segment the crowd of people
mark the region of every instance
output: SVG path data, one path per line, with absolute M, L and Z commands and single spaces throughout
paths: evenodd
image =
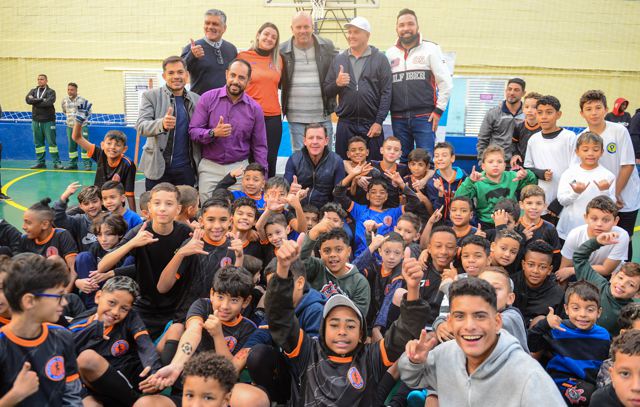
M 77 94 L 78 85 L 71 83 L 63 105 L 71 144 L 69 169 L 77 169 L 79 154 L 86 170 L 96 163 L 95 185 L 70 184 L 53 204 L 47 197 L 25 211 L 22 233 L 3 219 L 0 226 L 0 406 L 271 406 L 626 406 L 640 406 L 640 264 L 632 262 L 631 240 L 640 203 L 640 183 L 630 128 L 640 127 L 640 118 L 623 114 L 629 102 L 618 99 L 611 114 L 603 91 L 587 90 L 576 102 L 587 127 L 578 135 L 560 126 L 561 104 L 557 97 L 527 91 L 524 79 L 508 80 L 504 101 L 486 115 L 478 136 L 478 165 L 468 174 L 457 165 L 454 146 L 434 139 L 453 84 L 439 46 L 422 38 L 414 11 L 402 9 L 397 16 L 397 43 L 384 53 L 369 44 L 370 22 L 359 16 L 347 24 L 349 48 L 338 55 L 331 41 L 314 34 L 310 15 L 298 12 L 291 21 L 292 38 L 281 44 L 278 27 L 268 22 L 259 27 L 252 48 L 241 52 L 223 38 L 227 17 L 220 9 L 205 12 L 204 38 L 190 41 L 179 56 L 166 57 L 162 65 L 165 85 L 144 93 L 136 129 L 146 140 L 140 164 L 147 189 L 135 202 L 135 164 L 125 156 L 126 134 L 111 129 L 98 146 L 87 139 L 92 103 Z M 26 99 L 32 107 L 38 169 L 45 168 L 45 138 L 56 169 L 62 168 L 55 141 L 54 93 L 43 74 Z M 282 177 L 275 171 L 283 116 L 287 116 L 293 148 Z M 382 123 L 390 112 L 394 135 L 383 135 Z M 338 115 L 334 146 L 331 113 Z M 77 193 L 78 206 L 70 206 L 70 198 Z

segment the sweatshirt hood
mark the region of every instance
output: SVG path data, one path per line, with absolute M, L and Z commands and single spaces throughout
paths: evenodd
M 296 315 L 299 315 L 303 313 L 305 309 L 314 304 L 318 303 L 324 306 L 327 300 L 321 293 L 316 290 L 312 288 L 306 283 L 304 294 L 300 302 L 297 306 L 295 310 Z
M 323 311 L 323 317 L 320 329 L 320 337 L 321 339 L 320 344 L 327 355 L 332 356 L 348 357 L 357 353 L 362 347 L 366 339 L 366 334 L 367 330 L 366 326 L 366 322 L 362 314 L 358 308 L 353 302 L 353 301 L 343 294 L 335 294 L 326 301 Z M 348 354 L 337 354 L 328 348 L 325 341 L 325 335 L 326 319 L 330 312 L 337 307 L 347 307 L 353 310 L 356 314 L 360 322 L 360 342 L 353 351 Z
M 624 112 L 621 112 L 620 109 L 623 103 L 626 103 L 628 108 L 628 102 L 629 101 L 624 98 L 621 97 L 616 99 L 612 112 L 615 116 L 622 116 Z
M 489 356 L 477 369 L 472 375 L 476 379 L 480 380 L 484 379 L 488 379 L 501 369 L 509 360 L 512 354 L 516 352 L 524 352 L 518 340 L 506 331 L 502 329 L 499 334 L 497 345 Z

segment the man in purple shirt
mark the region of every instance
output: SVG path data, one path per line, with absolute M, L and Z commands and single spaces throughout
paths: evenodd
M 191 140 L 202 144 L 202 159 L 198 167 L 199 187 L 202 202 L 216 186 L 228 172 L 240 166 L 245 166 L 250 162 L 257 162 L 267 169 L 267 142 L 263 110 L 256 101 L 244 93 L 251 76 L 251 67 L 249 63 L 239 58 L 231 62 L 226 72 L 226 87 L 210 90 L 202 94 L 189 125 L 189 132 Z

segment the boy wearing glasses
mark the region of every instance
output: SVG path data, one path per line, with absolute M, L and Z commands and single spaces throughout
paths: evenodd
M 65 264 L 60 259 L 46 259 L 38 255 L 25 253 L 15 257 L 7 267 L 8 271 L 3 287 L 5 296 L 12 311 L 11 321 L 0 329 L 0 395 L 0 406 L 8 405 L 35 406 L 78 406 L 82 404 L 80 397 L 81 386 L 77 369 L 75 350 L 71 333 L 65 329 L 52 323 L 59 319 L 67 302 L 64 298 L 65 287 L 69 284 L 69 273 Z

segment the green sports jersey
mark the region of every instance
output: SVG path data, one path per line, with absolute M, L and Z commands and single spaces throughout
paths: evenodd
M 486 223 L 493 224 L 492 216 L 495 204 L 501 199 L 506 198 L 518 200 L 516 192 L 520 190 L 525 186 L 531 184 L 537 184 L 537 179 L 533 171 L 527 170 L 527 176 L 523 179 L 518 181 L 514 181 L 517 173 L 514 171 L 505 171 L 502 175 L 501 179 L 499 183 L 489 180 L 483 171 L 484 180 L 473 182 L 469 176 L 457 190 L 455 196 L 464 196 L 476 201 L 476 211 L 481 222 Z

